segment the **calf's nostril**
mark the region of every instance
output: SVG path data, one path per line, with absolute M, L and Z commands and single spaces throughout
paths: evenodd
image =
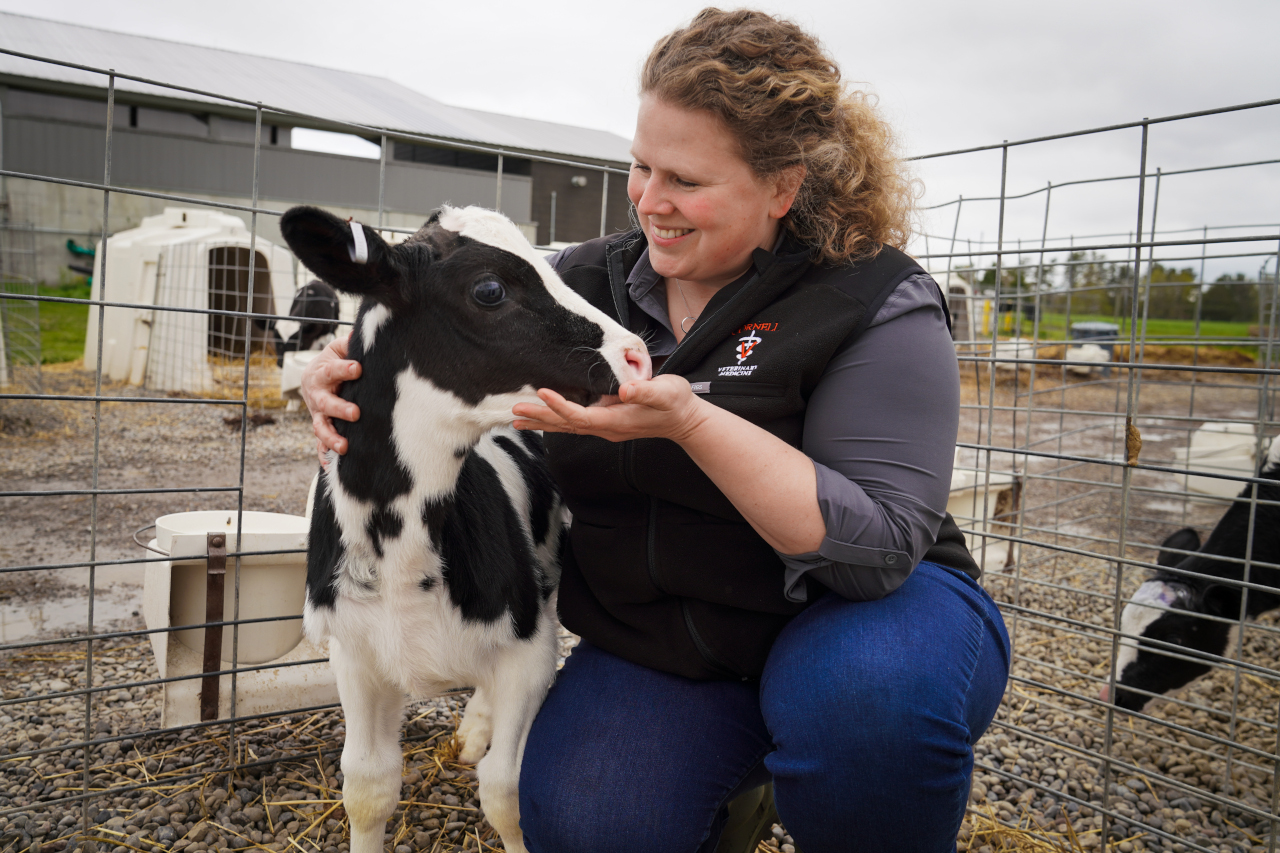
M 625 353 L 625 359 L 628 366 L 634 374 L 631 378 L 635 379 L 646 380 L 652 378 L 652 365 L 651 360 L 647 353 L 634 350 L 627 350 Z

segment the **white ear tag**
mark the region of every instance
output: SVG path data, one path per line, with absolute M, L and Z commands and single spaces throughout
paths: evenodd
M 352 233 L 354 245 L 348 247 L 349 255 L 352 262 L 359 264 L 363 264 L 367 263 L 368 257 L 368 247 L 362 225 L 352 220 L 349 223 Z

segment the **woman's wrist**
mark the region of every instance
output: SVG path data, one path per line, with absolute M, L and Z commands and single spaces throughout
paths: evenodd
M 687 451 L 692 447 L 708 439 L 715 440 L 709 434 L 714 428 L 714 421 L 720 415 L 733 415 L 695 395 L 691 395 L 690 399 L 676 419 L 670 434 L 666 436 Z

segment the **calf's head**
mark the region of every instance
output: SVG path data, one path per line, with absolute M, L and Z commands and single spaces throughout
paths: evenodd
M 1222 586 L 1170 574 L 1161 573 L 1141 585 L 1122 612 L 1121 631 L 1128 636 L 1121 639 L 1116 662 L 1115 705 L 1128 710 L 1140 712 L 1152 697 L 1146 694 L 1161 694 L 1176 690 L 1210 671 L 1212 665 L 1202 655 L 1223 655 L 1228 643 L 1230 626 L 1207 616 L 1227 615 L 1229 597 Z M 1162 544 L 1157 561 L 1160 565 L 1203 574 L 1209 557 L 1201 554 L 1180 554 L 1170 550 L 1195 551 L 1200 548 L 1200 538 L 1193 529 L 1185 528 L 1167 537 Z M 1108 700 L 1108 688 L 1103 687 L 1101 699 Z
M 583 405 L 615 391 L 621 382 L 650 377 L 651 363 L 644 343 L 567 287 L 506 216 L 479 208 L 444 208 L 406 242 L 389 246 L 373 230 L 312 207 L 294 207 L 281 218 L 281 232 L 294 253 L 314 273 L 341 291 L 364 296 L 352 341 L 352 357 L 365 363 L 366 374 L 375 369 L 401 370 L 406 367 L 462 402 L 459 412 L 486 429 L 511 420 L 510 405 L 522 399 L 536 401 L 535 389 L 548 387 Z

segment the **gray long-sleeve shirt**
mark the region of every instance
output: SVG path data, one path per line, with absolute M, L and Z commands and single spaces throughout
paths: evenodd
M 813 461 L 817 478 L 817 496 L 827 535 L 817 551 L 798 555 L 778 554 L 786 566 L 785 591 L 789 600 L 806 601 L 810 579 L 852 600 L 873 600 L 896 590 L 932 544 L 945 515 L 959 418 L 959 384 L 958 367 L 939 289 L 927 274 L 916 274 L 900 283 L 859 338 L 842 346 L 831 359 L 808 403 L 801 450 Z M 651 356 L 662 359 L 677 347 L 662 278 L 652 269 L 646 249 L 628 277 L 629 296 L 635 305 L 660 323 L 661 329 L 648 343 Z M 548 259 L 555 268 L 573 252 L 572 247 Z

